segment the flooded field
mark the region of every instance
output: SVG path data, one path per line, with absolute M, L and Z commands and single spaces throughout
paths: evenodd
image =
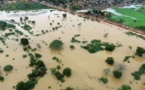
M 4 21 L 9 21 L 12 19 L 19 24 L 14 24 L 18 30 L 22 31 L 24 35 L 15 36 L 17 35 L 12 35 L 5 39 L 5 45 L 1 43 L 0 47 L 4 52 L 0 54 L 0 75 L 4 76 L 4 81 L 0 81 L 0 86 L 1 90 L 16 90 L 15 87 L 19 81 L 28 81 L 27 75 L 32 72 L 34 68 L 29 66 L 30 59 L 28 56 L 25 58 L 21 57 L 25 54 L 28 55 L 28 53 L 39 53 L 43 56 L 40 59 L 42 60 L 47 68 L 47 74 L 43 77 L 38 80 L 38 82 L 33 90 L 65 90 L 66 87 L 72 87 L 76 90 L 145 90 L 144 80 L 145 78 L 143 74 L 140 80 L 135 80 L 132 73 L 138 70 L 141 65 L 145 63 L 144 60 L 145 58 L 135 55 L 136 49 L 139 46 L 145 48 L 145 41 L 140 38 L 133 36 L 129 36 L 125 33 L 129 31 L 121 28 L 102 22 L 93 21 L 89 19 L 87 19 L 74 15 L 67 13 L 66 19 L 63 16 L 64 12 L 54 10 L 54 11 L 49 10 L 43 13 L 38 13 L 38 15 L 27 15 L 28 19 L 26 22 L 32 28 L 30 31 L 24 30 L 21 26 L 20 21 L 20 17 L 24 18 L 24 13 L 21 17 L 22 12 L 11 13 L 1 12 L 0 19 Z M 90 53 L 86 50 L 80 47 L 89 43 L 94 39 L 102 40 L 100 42 L 105 42 L 112 43 L 116 45 L 120 44 L 120 47 L 116 47 L 114 51 L 110 52 L 110 51 L 103 50 L 95 53 Z M 57 80 L 55 76 L 52 74 L 50 69 L 56 67 L 57 65 L 61 66 L 60 72 L 67 67 L 71 68 L 72 72 L 71 77 L 64 77 L 64 82 Z M 122 77 L 118 79 L 114 77 L 113 73 L 112 73 L 117 63 L 126 65 L 126 70 L 122 73 Z M 56 39 L 60 39 L 64 44 L 62 50 L 58 51 L 51 50 L 49 47 L 50 43 Z M 36 51 L 33 52 L 31 51 L 28 52 L 23 50 L 23 46 L 20 44 L 20 40 L 23 37 L 29 38 L 29 41 L 31 48 L 36 48 Z M 5 72 L 3 69 L 4 66 L 10 64 L 13 66 L 13 70 L 10 72 Z M 109 57 L 114 57 L 114 65 L 108 65 L 105 61 Z M 72 43 L 71 40 L 74 35 L 81 35 L 75 38 L 81 42 L 79 43 Z M 0 30 L 0 37 L 6 33 L 10 32 L 10 29 Z M 102 77 L 107 78 L 108 82 L 109 83 L 105 84 L 98 79 Z M 128 62 L 122 62 L 126 56 L 135 56 L 134 58 L 130 58 Z M 132 89 L 118 89 L 123 85 L 129 85 Z M 52 59 L 55 55 L 62 62 L 60 63 Z M 107 74 L 104 74 L 104 69 L 108 69 L 111 71 Z M 29 20 L 35 21 L 35 24 L 28 23 Z M 70 48 L 70 45 L 74 45 L 75 48 L 73 49 Z M 82 41 L 89 41 L 83 44 Z M 106 37 L 103 36 L 107 33 L 108 36 Z M 18 42 L 14 39 L 19 39 Z M 13 29 L 12 32 L 16 32 Z M 129 46 L 132 47 L 130 50 Z M 15 16 L 15 14 L 19 16 Z M 57 27 L 57 29 L 53 28 Z

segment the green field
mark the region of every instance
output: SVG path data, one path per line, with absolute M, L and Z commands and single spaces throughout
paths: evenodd
M 113 8 L 116 12 L 122 14 L 122 16 L 119 16 L 112 14 L 111 15 L 109 18 L 110 19 L 117 21 L 126 25 L 129 26 L 136 28 L 142 29 L 145 30 L 145 11 L 144 13 L 145 9 L 145 8 L 140 8 L 142 9 L 137 10 L 133 8 Z
M 48 7 L 44 5 L 40 4 L 36 2 L 30 2 L 26 3 L 22 2 L 18 2 L 16 3 L 12 3 L 8 4 L 8 3 L 1 6 L 0 9 L 1 10 L 11 11 L 14 10 L 33 10 L 44 9 L 48 9 Z

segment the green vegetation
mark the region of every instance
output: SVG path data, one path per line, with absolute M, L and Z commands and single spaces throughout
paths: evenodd
M 63 73 L 62 75 L 59 71 L 58 72 L 56 68 L 51 68 L 51 74 L 52 72 L 53 76 L 54 74 L 57 79 L 58 81 L 59 79 L 62 83 L 64 81 L 63 77 L 64 79 Z
M 74 37 L 72 37 L 71 42 L 74 43 L 79 43 L 81 42 Z
M 112 57 L 108 57 L 106 61 L 108 64 L 113 65 L 114 63 L 114 58 Z
M 6 23 L 8 22 L 0 21 L 0 30 L 4 30 L 8 28 L 15 28 L 15 26 L 11 24 Z
M 63 42 L 60 40 L 56 39 L 54 40 L 50 43 L 49 48 L 57 50 L 61 49 L 63 45 Z
M 71 87 L 65 87 L 67 88 L 63 90 L 75 90 Z
M 0 53 L 3 53 L 4 52 L 1 48 L 0 51 Z
M 71 76 L 71 69 L 69 68 L 65 68 L 63 71 L 63 75 L 67 76 L 67 77 Z
M 135 34 L 137 33 L 130 32 L 126 32 L 126 34 L 131 36 L 135 36 L 144 40 L 145 40 L 145 37 L 141 35 Z
M 35 53 L 35 57 L 37 58 L 41 58 L 43 56 L 41 54 L 37 53 Z
M 122 61 L 125 62 L 131 62 L 129 60 L 130 58 L 134 58 L 134 56 L 125 56 L 124 60 Z
M 111 19 L 117 21 L 126 25 L 129 26 L 140 29 L 145 30 L 145 24 L 144 26 L 145 21 L 144 18 L 145 20 L 144 12 L 139 11 L 141 10 L 137 10 L 134 8 L 113 8 L 117 13 L 124 14 L 122 16 L 118 16 L 113 14 L 110 15 L 109 19 Z
M 10 71 L 14 68 L 13 67 L 12 65 L 7 65 L 3 68 L 5 72 L 6 71 Z
M 7 3 L 1 6 L 0 10 L 12 11 L 13 10 L 33 10 L 44 9 L 48 9 L 48 7 L 44 5 L 40 4 L 36 2 L 31 2 L 27 3 L 23 2 L 18 2 L 14 3 L 7 4 L 9 3 Z
M 30 33 L 32 33 L 29 31 L 33 28 L 31 27 L 27 24 L 26 24 L 23 26 L 21 27 L 26 30 Z
M 131 87 L 128 85 L 122 85 L 121 88 L 117 89 L 120 90 L 131 90 Z
M 73 49 L 75 48 L 74 45 L 70 45 L 70 48 Z
M 21 38 L 21 43 L 23 46 L 28 45 L 29 45 L 29 42 L 27 38 Z
M 137 47 L 136 51 L 136 55 L 141 56 L 145 53 L 145 49 L 141 47 Z
M 108 79 L 103 77 L 101 77 L 100 79 L 99 77 L 99 81 L 104 82 L 102 83 L 106 84 L 108 83 Z
M 122 76 L 122 72 L 114 70 L 113 73 L 113 74 L 115 77 L 116 78 L 121 78 Z
M 28 56 L 25 54 L 21 56 L 24 58 L 26 58 Z
M 140 80 L 141 76 L 141 75 L 145 74 L 145 64 L 143 64 L 139 69 L 139 70 L 132 73 L 132 77 L 133 76 L 135 80 Z
M 2 76 L 0 76 L 0 81 L 4 81 L 4 77 Z
M 111 51 L 115 50 L 116 46 L 113 44 L 111 44 L 107 42 L 101 42 L 101 40 L 93 39 L 90 43 L 84 46 L 80 46 L 85 49 L 91 53 L 96 53 L 96 52 L 106 49 L 104 50 Z M 104 48 L 104 47 L 105 47 L 106 48 Z

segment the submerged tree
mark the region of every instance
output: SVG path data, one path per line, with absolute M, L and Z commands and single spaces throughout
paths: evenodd
M 51 42 L 49 47 L 52 49 L 54 49 L 58 50 L 62 48 L 63 44 L 64 43 L 60 40 L 56 39 L 57 40 L 54 40 Z
M 21 43 L 23 46 L 28 45 L 29 45 L 29 42 L 27 38 L 21 38 Z

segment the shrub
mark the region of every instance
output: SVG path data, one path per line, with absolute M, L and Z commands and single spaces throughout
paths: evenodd
M 21 81 L 16 85 L 16 90 L 25 90 L 25 82 Z
M 7 65 L 4 67 L 4 71 L 11 71 L 13 68 L 13 66 L 11 65 Z
M 21 57 L 26 58 L 28 56 L 25 54 Z
M 108 64 L 113 65 L 114 63 L 114 58 L 112 57 L 108 57 L 106 61 Z
M 54 49 L 58 50 L 62 48 L 63 42 L 60 40 L 56 40 L 58 39 L 54 40 L 51 42 L 49 47 L 52 49 Z
M 35 53 L 35 57 L 37 58 L 41 58 L 43 56 L 41 54 L 37 53 Z
M 70 48 L 73 49 L 75 48 L 74 45 L 70 45 Z
M 141 56 L 145 53 L 145 49 L 141 47 L 137 47 L 136 51 L 136 55 Z
M 4 52 L 1 48 L 0 51 L 0 53 L 3 53 Z
M 101 77 L 100 79 L 99 77 L 99 81 L 104 82 L 102 83 L 106 84 L 108 83 L 108 79 L 106 78 Z
M 63 14 L 64 19 L 67 15 L 68 14 Z
M 29 42 L 27 38 L 21 38 L 21 43 L 23 46 L 28 45 L 29 45 Z
M 71 87 L 66 87 L 66 89 L 64 90 L 75 90 Z
M 55 75 L 58 80 L 62 80 L 64 76 L 58 71 L 56 71 Z
M 122 85 L 120 89 L 117 90 L 131 90 L 131 87 L 128 85 Z
M 3 81 L 4 79 L 4 77 L 0 76 L 0 81 Z
M 116 78 L 120 78 L 122 76 L 122 72 L 118 71 L 115 71 L 114 69 L 113 73 L 115 77 Z
M 106 44 L 105 50 L 110 51 L 111 51 L 115 50 L 116 46 L 112 44 L 108 44 L 107 46 Z
M 71 76 L 71 69 L 69 68 L 65 68 L 63 71 L 63 75 L 66 75 L 67 77 Z
M 61 66 L 59 65 L 57 65 L 57 69 L 61 69 Z

